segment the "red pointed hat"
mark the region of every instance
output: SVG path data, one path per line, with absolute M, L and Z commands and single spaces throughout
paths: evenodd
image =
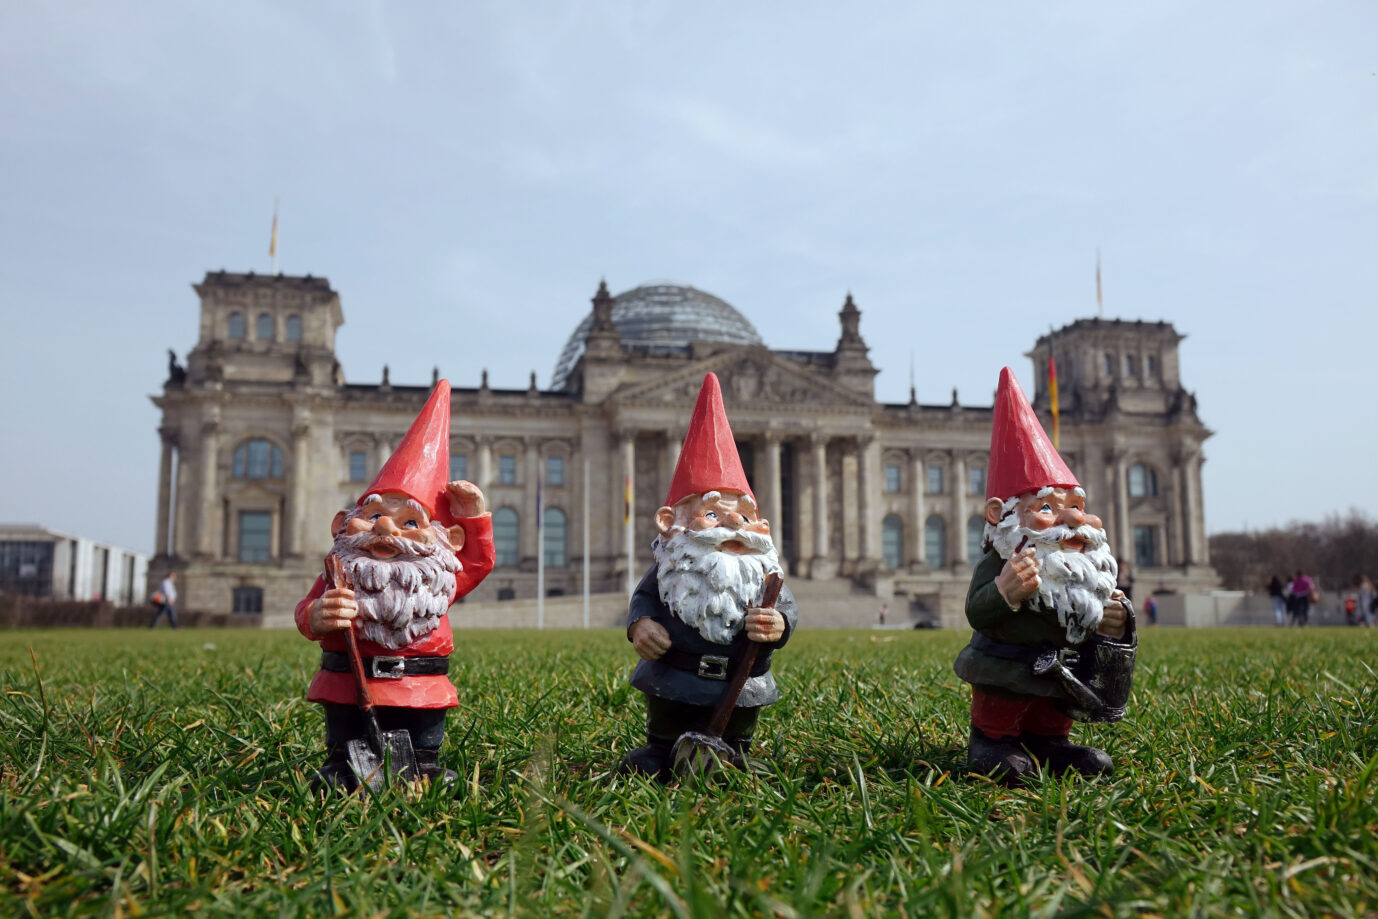
M 755 498 L 748 483 L 725 412 L 720 385 L 716 374 L 708 373 L 704 380 L 686 434 L 665 503 L 672 507 L 684 498 L 714 490 L 734 490 Z
M 442 379 L 436 385 L 430 397 L 398 446 L 359 500 L 371 494 L 396 493 L 404 494 L 420 503 L 432 518 L 448 521 L 448 500 L 444 494 L 449 474 L 449 438 L 451 407 L 449 382 Z
M 1049 439 L 1009 367 L 1004 367 L 1001 372 L 995 401 L 986 497 L 1004 500 L 1049 486 L 1070 488 L 1080 485 Z

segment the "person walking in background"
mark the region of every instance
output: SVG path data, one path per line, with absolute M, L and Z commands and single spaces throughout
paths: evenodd
M 1283 584 L 1276 574 L 1271 577 L 1267 585 L 1267 590 L 1272 604 L 1276 626 L 1285 626 L 1287 622 L 1287 601 L 1286 592 Z
M 169 572 L 160 584 L 159 589 L 152 598 L 157 610 L 149 627 L 151 629 L 155 628 L 158 622 L 164 615 L 168 616 L 172 628 L 176 629 L 179 627 L 176 615 L 175 606 L 177 595 L 175 584 L 176 572 Z
M 1292 605 L 1292 615 L 1293 623 L 1299 627 L 1303 627 L 1307 625 L 1309 618 L 1309 612 L 1315 590 L 1315 582 L 1299 569 L 1291 583 Z
M 1363 626 L 1374 627 L 1374 612 L 1373 607 L 1375 599 L 1375 591 L 1373 583 L 1364 574 L 1355 574 L 1355 585 L 1357 596 L 1357 623 Z

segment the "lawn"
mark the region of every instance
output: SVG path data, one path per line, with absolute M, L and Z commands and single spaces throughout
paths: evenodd
M 321 715 L 301 698 L 314 666 L 314 646 L 292 633 L 221 631 L 0 632 L 0 915 L 489 915 L 1249 915 L 1378 915 L 1377 630 L 1145 630 L 1130 717 L 1117 726 L 1076 729 L 1116 757 L 1112 781 L 1048 780 L 1012 791 L 962 775 L 967 693 L 949 667 L 966 636 L 955 632 L 801 632 L 775 660 L 783 700 L 764 714 L 758 738 L 773 775 L 667 789 L 642 779 L 613 780 L 608 767 L 642 737 L 644 702 L 625 682 L 634 654 L 618 632 L 461 632 L 452 672 L 464 705 L 450 714 L 443 760 L 464 778 L 459 796 L 400 788 L 371 800 L 313 798 L 306 778 L 320 757 Z

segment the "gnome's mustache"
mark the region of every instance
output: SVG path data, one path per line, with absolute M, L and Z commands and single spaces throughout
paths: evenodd
M 683 529 L 686 537 L 701 545 L 719 549 L 726 543 L 736 541 L 752 552 L 764 553 L 773 549 L 773 543 L 769 536 L 752 530 L 738 530 L 727 527 L 714 527 L 702 530 Z
M 399 536 L 383 536 L 369 532 L 355 533 L 338 537 L 337 543 L 353 549 L 368 551 L 380 546 L 390 548 L 400 555 L 415 557 L 423 557 L 435 554 L 435 547 L 425 545 L 414 540 Z

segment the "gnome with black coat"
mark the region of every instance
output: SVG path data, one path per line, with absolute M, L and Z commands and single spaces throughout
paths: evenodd
M 984 555 L 974 571 L 965 607 L 974 636 L 954 662 L 955 674 L 973 686 L 968 770 L 1012 783 L 1035 772 L 1040 765 L 1058 772 L 1072 770 L 1091 777 L 1112 772 L 1113 760 L 1101 750 L 1069 742 L 1072 720 L 1115 720 L 1086 710 L 1084 687 L 1059 662 L 1064 649 L 1085 649 L 1094 641 L 1123 641 L 1132 615 L 1127 598 L 1116 587 L 1117 566 L 1098 517 L 1086 512 L 1086 495 L 1046 435 L 1009 367 L 1002 370 L 995 403 L 985 509 Z
M 718 377 L 710 373 L 703 382 L 665 502 L 655 513 L 654 563 L 633 593 L 627 616 L 627 634 L 640 658 L 629 682 L 647 699 L 647 744 L 626 754 L 618 771 L 650 774 L 665 782 L 671 778 L 671 748 L 683 732 L 705 730 L 728 684 L 727 679 L 751 642 L 762 643 L 722 737 L 745 761 L 761 708 L 778 700 L 778 690 L 770 670 L 771 652 L 785 645 L 797 622 L 795 600 L 785 586 L 773 608 L 760 608 L 766 577 L 780 571 L 777 552 L 746 478 L 725 413 Z

